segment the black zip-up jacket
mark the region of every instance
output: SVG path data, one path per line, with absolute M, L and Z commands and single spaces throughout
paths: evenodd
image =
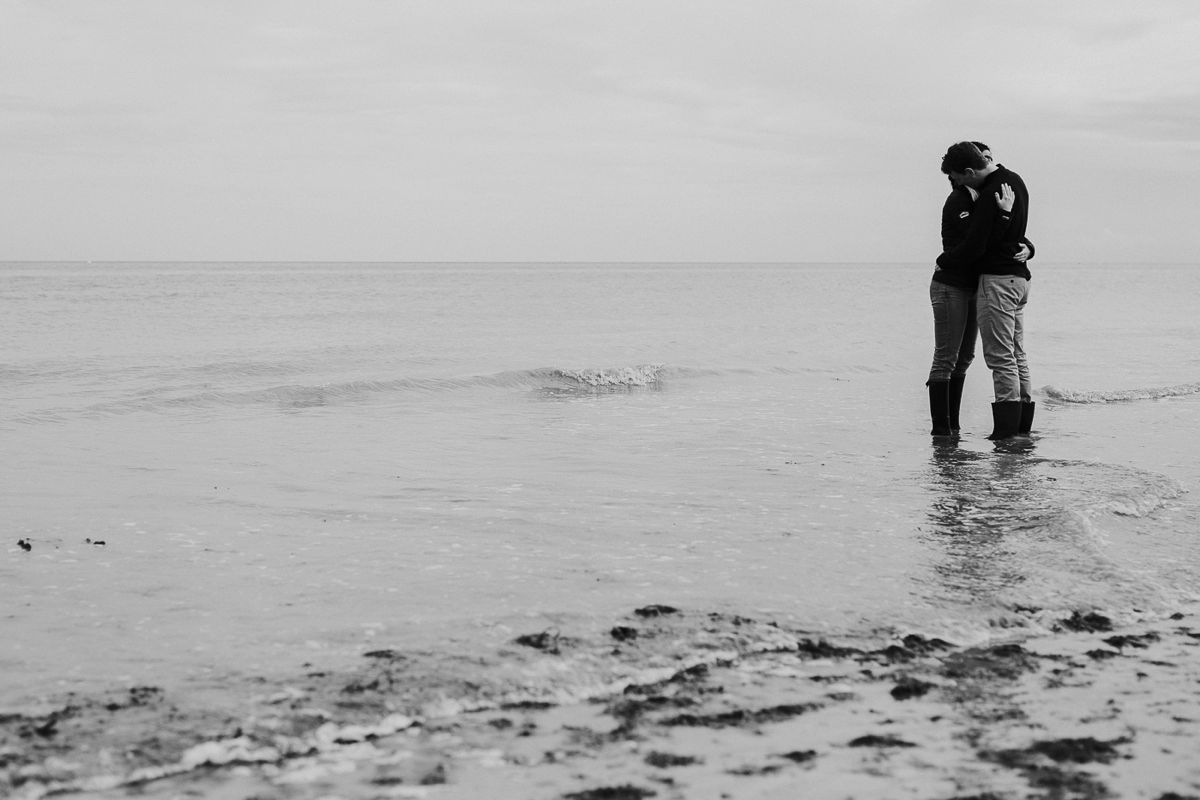
M 987 176 L 978 190 L 980 199 L 989 198 L 1000 191 L 1001 184 L 1007 184 L 1013 189 L 1015 200 L 1012 211 L 1006 216 L 994 202 L 977 202 L 970 217 L 970 225 L 964 239 L 954 247 L 943 252 L 937 259 L 937 266 L 964 276 L 986 274 L 1013 275 L 1029 279 L 1031 275 L 1026 264 L 1014 258 L 1025 238 L 1028 216 L 1028 191 L 1020 175 L 998 164 L 996 169 Z
M 976 201 L 969 190 L 962 186 L 956 186 L 946 198 L 942 211 L 941 228 L 942 252 L 951 251 L 965 240 L 970 226 L 972 212 Z M 961 288 L 974 289 L 979 281 L 974 271 L 966 270 L 936 269 L 933 276 L 934 281 Z

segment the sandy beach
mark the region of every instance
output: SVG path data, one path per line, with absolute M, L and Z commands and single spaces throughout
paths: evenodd
M 22 414 L 4 429 L 10 538 L 0 569 L 6 614 L 0 699 L 0 796 L 116 798 L 510 798 L 516 800 L 635 798 L 1200 798 L 1195 532 L 1200 528 L 1192 431 L 1200 425 L 1200 385 L 1177 356 L 1197 337 L 1182 309 L 1135 338 L 1123 334 L 1129 303 L 1164 309 L 1195 285 L 1195 269 L 1156 267 L 1130 287 L 1119 269 L 1065 268 L 1039 279 L 1052 323 L 1035 437 L 1017 447 L 984 444 L 989 385 L 979 376 L 963 440 L 929 448 L 923 394 L 911 366 L 927 359 L 926 267 L 802 265 L 130 265 L 9 268 L 5 277 L 25 316 L 5 318 L 5 331 L 32 355 L 10 372 L 6 396 Z M 1093 390 L 1113 362 L 1136 393 Z M 111 338 L 106 352 L 75 353 L 80 330 Z M 1067 290 L 1086 279 L 1107 288 L 1076 308 Z M 868 331 L 846 308 L 881 308 Z
M 1058 622 L 1052 635 L 1006 636 L 973 648 L 909 633 L 873 649 L 787 630 L 775 622 L 648 605 L 615 622 L 605 636 L 557 630 L 522 633 L 489 665 L 450 654 L 408 654 L 384 648 L 363 653 L 361 667 L 345 673 L 313 669 L 288 682 L 249 680 L 242 686 L 182 691 L 144 685 L 88 696 L 43 697 L 0 711 L 0 789 L 21 800 L 52 796 L 266 798 L 551 798 L 586 800 L 649 798 L 1148 798 L 1170 800 L 1200 796 L 1200 618 L 1184 613 L 1118 630 L 1103 614 L 1077 613 Z M 676 648 L 683 634 L 699 645 L 682 654 Z

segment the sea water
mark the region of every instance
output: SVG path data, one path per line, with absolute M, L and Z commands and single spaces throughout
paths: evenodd
M 1101 611 L 1119 620 L 1166 614 L 1196 602 L 1200 420 L 1200 275 L 1193 265 L 1036 264 L 1026 325 L 1038 410 L 1031 440 L 989 443 L 991 378 L 980 356 L 967 381 L 961 440 L 931 440 L 924 385 L 933 344 L 926 264 L 514 264 L 8 263 L 0 267 L 0 700 L 131 683 L 171 684 L 289 674 L 304 665 L 349 663 L 370 647 L 476 654 L 483 664 L 517 634 L 548 630 L 601 635 L 635 608 L 649 604 L 778 620 L 825 637 L 867 637 L 916 632 L 966 643 L 1050 627 L 1073 611 Z

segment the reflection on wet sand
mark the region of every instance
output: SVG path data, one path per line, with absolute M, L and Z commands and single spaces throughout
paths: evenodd
M 1037 478 L 1032 473 L 1032 442 L 1025 441 L 1018 445 L 1009 445 L 990 454 L 963 449 L 955 442 L 939 443 L 932 449 L 927 484 L 932 496 L 927 518 L 932 524 L 926 539 L 937 546 L 944 556 L 934 567 L 946 599 L 969 603 L 996 602 L 998 593 L 1023 581 L 1025 575 L 1015 566 L 1005 535 L 1015 529 L 1030 525 L 1037 487 Z

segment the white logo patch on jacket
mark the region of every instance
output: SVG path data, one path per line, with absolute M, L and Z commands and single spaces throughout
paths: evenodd
M 962 211 L 959 216 L 960 219 L 964 219 L 970 216 L 970 211 Z

